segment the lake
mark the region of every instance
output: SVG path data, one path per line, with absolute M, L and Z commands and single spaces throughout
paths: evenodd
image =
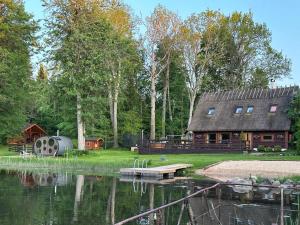
M 210 186 L 216 182 L 206 179 L 197 180 L 191 179 L 180 179 L 169 183 L 165 181 L 132 180 L 128 178 L 74 175 L 67 173 L 45 173 L 41 174 L 22 171 L 0 171 L 0 225 L 65 225 L 69 224 L 86 225 L 106 225 L 113 224 L 127 218 L 181 198 L 203 187 Z M 149 216 L 145 216 L 127 224 L 159 224 L 163 225 L 190 224 L 213 224 L 231 225 L 280 224 L 280 190 L 264 188 L 256 189 L 251 188 L 222 186 L 222 187 L 197 196 L 183 203 L 167 208 Z M 285 224 L 297 224 L 299 211 L 299 193 L 292 190 L 286 190 L 284 195 L 285 205 L 284 215 Z

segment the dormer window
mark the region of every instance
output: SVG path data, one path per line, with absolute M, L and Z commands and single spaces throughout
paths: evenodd
M 270 108 L 269 112 L 271 113 L 275 113 L 277 110 L 277 105 L 271 105 Z
M 241 106 L 237 106 L 235 110 L 235 114 L 241 114 L 243 110 L 243 107 Z
M 248 114 L 251 114 L 254 110 L 254 106 L 248 106 L 247 111 Z
M 216 108 L 212 107 L 208 109 L 208 111 L 207 115 L 214 115 L 215 113 L 215 109 Z

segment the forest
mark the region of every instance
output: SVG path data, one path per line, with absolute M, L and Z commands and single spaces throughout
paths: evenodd
M 27 123 L 37 123 L 50 134 L 55 134 L 57 129 L 63 135 L 78 139 L 78 149 L 84 149 L 84 137 L 89 136 L 98 136 L 110 141 L 115 148 L 124 144 L 126 138 L 143 134 L 152 139 L 165 137 L 167 135 L 183 135 L 190 122 L 199 97 L 203 92 L 239 88 L 269 87 L 270 83 L 290 75 L 291 69 L 291 60 L 282 52 L 272 47 L 272 35 L 266 24 L 255 22 L 252 13 L 232 12 L 228 16 L 220 11 L 206 10 L 194 13 L 183 19 L 176 13 L 158 4 L 149 17 L 139 18 L 130 7 L 120 0 L 42 0 L 45 11 L 45 21 L 38 21 L 25 10 L 23 0 L 0 0 L 0 141 L 5 144 L 8 138 L 20 133 L 21 128 Z M 38 54 L 40 58 L 38 71 L 33 69 L 32 59 Z

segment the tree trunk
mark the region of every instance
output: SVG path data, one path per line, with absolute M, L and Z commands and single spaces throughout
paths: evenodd
M 108 94 L 109 105 L 110 111 L 110 117 L 112 124 L 112 128 L 113 126 L 113 103 L 112 90 L 111 92 L 112 87 L 110 86 L 107 88 L 109 89 Z
M 168 103 L 169 117 L 170 121 L 173 122 L 173 114 L 171 106 L 171 102 L 170 91 L 170 87 L 168 84 L 168 95 L 167 93 L 168 99 Z
M 191 93 L 191 96 L 189 100 L 190 100 L 189 114 L 188 125 L 189 126 L 191 122 L 193 114 L 194 106 L 196 97 L 196 93 Z
M 118 142 L 118 123 L 117 118 L 118 102 L 118 90 L 115 90 L 115 94 L 113 100 L 113 124 L 112 122 L 113 130 L 113 146 L 114 148 L 118 148 L 119 147 Z
M 170 70 L 169 57 L 168 55 L 167 64 L 167 68 L 165 76 L 164 86 L 163 91 L 163 98 L 162 115 L 162 132 L 161 136 L 164 137 L 166 136 L 166 115 L 167 99 L 167 95 L 169 87 L 169 74 Z
M 156 67 L 155 56 L 153 53 L 152 60 L 151 77 L 151 113 L 150 130 L 150 139 L 153 140 L 154 140 L 156 136 L 155 133 L 155 118 L 156 110 L 155 106 L 156 102 Z
M 80 97 L 80 95 L 78 92 L 77 97 L 77 123 L 78 141 L 78 150 L 85 150 L 85 145 L 84 128 L 84 124 L 82 116 L 81 95 Z

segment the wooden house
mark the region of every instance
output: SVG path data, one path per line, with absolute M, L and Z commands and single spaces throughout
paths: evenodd
M 102 146 L 104 142 L 103 139 L 95 137 L 86 137 L 85 140 L 85 148 L 88 150 L 93 150 L 100 149 Z
M 287 149 L 291 137 L 290 132 L 290 128 L 291 122 L 288 117 L 287 112 L 291 101 L 299 88 L 295 87 L 290 87 L 271 89 L 250 89 L 223 91 L 212 93 L 206 93 L 201 96 L 187 131 L 193 132 L 193 144 L 203 149 L 210 150 L 218 149 L 221 150 L 241 150 L 243 144 L 248 151 L 262 146 L 269 147 L 279 146 L 282 148 Z
M 46 134 L 45 130 L 38 125 L 36 124 L 30 124 L 32 123 L 25 125 L 21 132 L 21 133 L 18 137 L 12 138 L 8 140 L 8 144 L 32 144 L 36 141 L 35 140 L 41 137 L 46 135 Z

